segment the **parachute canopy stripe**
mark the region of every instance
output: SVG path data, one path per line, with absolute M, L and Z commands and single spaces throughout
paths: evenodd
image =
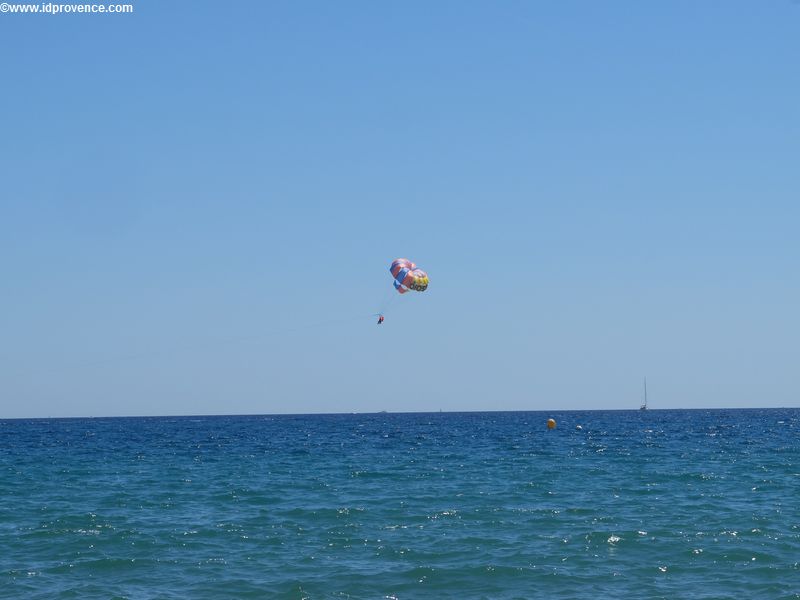
M 395 288 L 399 293 L 403 294 L 407 292 L 408 290 L 403 286 L 396 281 L 392 281 Z
M 409 261 L 405 259 L 397 259 L 391 264 L 390 271 L 395 278 L 397 278 L 399 272 L 404 269 L 412 270 L 417 267 L 414 263 Z

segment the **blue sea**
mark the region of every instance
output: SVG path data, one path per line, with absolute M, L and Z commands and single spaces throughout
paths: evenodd
M 0 598 L 180 598 L 407 599 L 430 598 L 603 598 L 767 599 L 800 598 L 800 409 L 726 410 L 459 413 L 0 420 Z M 550 417 L 557 420 L 556 430 L 546 429 Z

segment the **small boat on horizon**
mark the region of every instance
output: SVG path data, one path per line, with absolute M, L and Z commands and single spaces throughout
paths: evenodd
M 640 410 L 647 410 L 647 393 L 646 376 L 644 379 L 644 401 L 642 405 L 640 406 Z

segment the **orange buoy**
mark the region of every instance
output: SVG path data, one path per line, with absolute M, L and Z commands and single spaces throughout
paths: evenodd
M 551 419 L 548 419 L 547 424 L 548 429 L 555 429 L 556 427 L 556 422 L 553 418 L 549 418 Z

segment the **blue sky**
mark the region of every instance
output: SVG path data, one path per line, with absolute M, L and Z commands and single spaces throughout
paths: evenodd
M 709 2 L 163 2 L 134 0 L 134 15 L 0 15 L 0 179 L 0 417 L 446 410 L 535 410 L 637 408 L 646 374 L 652 408 L 800 406 L 800 280 L 800 169 L 800 5 L 789 1 Z M 413 259 L 431 274 L 428 292 L 393 299 L 381 328 L 373 320 L 390 287 L 389 262 L 398 256 Z

